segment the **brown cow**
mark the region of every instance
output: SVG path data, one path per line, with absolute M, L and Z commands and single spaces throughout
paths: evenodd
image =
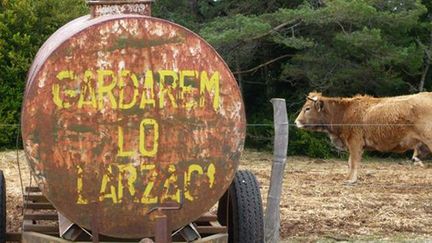
M 432 93 L 425 92 L 413 95 L 379 98 L 368 96 L 356 96 L 352 98 L 337 98 L 325 97 L 320 93 L 313 92 L 308 95 L 306 102 L 295 122 L 298 127 L 313 131 L 326 132 L 333 144 L 338 148 L 349 151 L 349 175 L 347 183 L 352 184 L 357 181 L 358 168 L 364 150 L 374 150 L 384 152 L 404 152 L 425 145 L 432 151 Z

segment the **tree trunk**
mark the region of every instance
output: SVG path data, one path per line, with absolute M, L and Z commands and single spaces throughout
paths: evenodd
M 199 16 L 198 4 L 198 0 L 188 0 L 190 8 L 191 8 L 192 12 L 196 17 Z
M 236 57 L 236 67 L 238 83 L 241 94 L 243 95 L 243 79 L 241 71 L 241 69 L 239 61 L 239 57 Z
M 425 69 L 424 70 L 420 81 L 419 88 L 418 87 L 419 92 L 423 92 L 424 90 L 424 86 L 427 75 L 429 71 L 430 65 L 430 60 L 427 58 L 425 65 Z
M 432 59 L 431 55 L 432 53 L 432 31 L 431 29 L 430 35 L 429 44 L 427 48 L 425 50 L 425 61 L 424 68 L 420 82 L 419 87 L 419 92 L 425 91 L 424 90 L 425 81 L 428 75 Z

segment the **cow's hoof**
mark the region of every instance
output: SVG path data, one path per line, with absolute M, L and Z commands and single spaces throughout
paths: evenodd
M 357 184 L 357 180 L 348 180 L 343 183 L 345 186 L 353 186 Z
M 412 164 L 415 166 L 423 167 L 424 168 L 425 167 L 423 163 L 421 162 L 423 161 L 417 161 Z

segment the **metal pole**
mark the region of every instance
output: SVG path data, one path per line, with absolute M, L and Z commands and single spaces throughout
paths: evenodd
M 91 220 L 92 236 L 92 242 L 95 243 L 99 243 L 99 224 L 98 226 L 99 218 L 99 203 L 93 203 L 94 210 L 93 213 Z
M 289 134 L 288 125 L 289 125 L 288 120 L 286 107 L 286 103 L 284 99 L 272 99 L 271 102 L 273 104 L 274 114 L 274 127 L 275 131 L 274 146 L 274 152 L 271 176 L 270 186 L 268 194 L 267 203 L 264 222 L 265 228 L 264 230 L 266 243 L 275 243 L 279 242 L 280 216 L 280 202 L 286 158 L 288 147 L 288 138 Z
M 170 243 L 172 242 L 170 233 L 168 230 L 168 218 L 166 214 L 165 215 L 161 208 L 156 211 L 157 214 L 155 218 L 156 218 L 155 231 L 155 242 L 158 243 Z

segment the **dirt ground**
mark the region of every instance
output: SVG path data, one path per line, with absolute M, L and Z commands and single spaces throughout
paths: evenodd
M 305 157 L 288 157 L 281 203 L 281 234 L 284 240 L 290 242 L 341 241 L 386 241 L 390 242 L 412 240 L 432 242 L 432 165 L 426 164 L 425 168 L 414 166 L 406 160 L 384 159 L 365 159 L 361 166 L 359 183 L 354 186 L 347 186 L 343 184 L 347 175 L 347 162 L 343 160 L 328 160 L 312 159 Z M 258 176 L 262 189 L 262 197 L 266 198 L 268 188 L 272 154 L 249 151 L 242 158 L 241 169 L 250 169 Z
M 319 241 L 323 242 L 360 240 L 373 241 L 377 240 L 390 242 L 407 240 L 432 241 L 432 164 L 426 164 L 426 168 L 416 167 L 404 160 L 386 159 L 367 159 L 362 164 L 360 175 L 360 182 L 354 186 L 347 186 L 343 185 L 348 167 L 346 161 L 337 159 L 329 160 L 312 159 L 305 157 L 288 157 L 281 206 L 281 234 L 284 241 L 295 242 L 312 242 Z M 4 171 L 7 182 L 7 225 L 9 231 L 19 231 L 21 224 L 22 197 L 17 162 L 17 156 L 15 152 L 2 152 L 0 156 L 0 169 Z M 246 151 L 242 157 L 241 169 L 249 169 L 255 173 L 260 183 L 263 200 L 265 205 L 269 183 L 272 157 L 270 153 L 251 151 Z M 24 185 L 29 185 L 29 177 L 28 168 L 24 158 L 23 153 L 19 153 L 24 181 Z

